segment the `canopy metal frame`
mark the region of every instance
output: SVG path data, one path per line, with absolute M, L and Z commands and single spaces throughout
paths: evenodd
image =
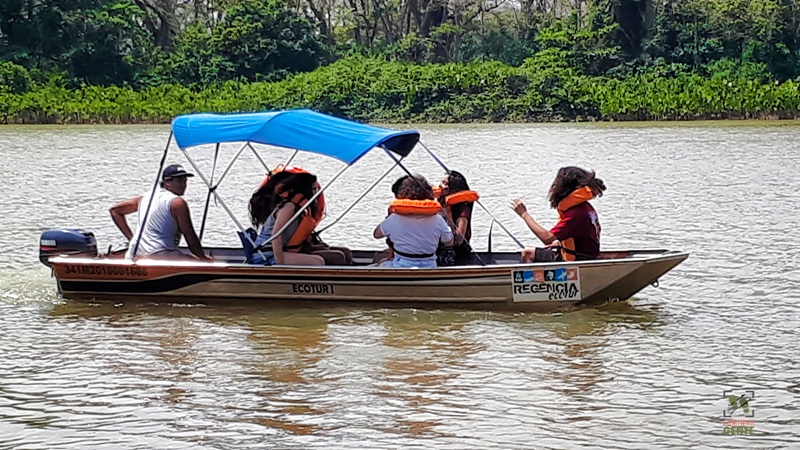
M 201 243 L 207 221 L 208 212 L 212 198 L 222 207 L 242 234 L 259 254 L 263 257 L 261 250 L 275 239 L 309 208 L 314 201 L 354 164 L 345 164 L 333 177 L 327 184 L 321 186 L 305 204 L 266 242 L 257 247 L 245 228 L 219 194 L 217 190 L 244 151 L 249 148 L 268 174 L 272 171 L 254 146 L 249 141 L 243 143 L 218 178 L 214 180 L 220 152 L 220 143 L 216 143 L 210 177 L 205 174 L 188 152 L 188 148 L 178 148 L 206 187 L 207 193 L 199 237 Z M 398 166 L 408 175 L 413 176 L 407 167 L 403 164 L 404 156 L 398 157 L 384 145 L 380 145 L 393 162 L 392 166 L 387 170 L 338 216 L 330 223 L 318 231 L 320 234 L 336 224 Z M 171 131 L 161 159 L 153 187 L 153 191 L 158 188 L 161 176 L 174 135 Z M 154 196 L 150 196 L 142 221 L 137 230 L 137 238 L 132 253 L 134 261 L 144 227 L 142 226 L 148 219 Z M 525 247 L 479 200 L 475 202 L 492 218 L 492 224 L 497 223 L 500 227 L 521 249 Z M 447 173 L 451 172 L 446 164 L 432 151 L 423 142 L 418 142 L 433 159 Z M 283 166 L 288 167 L 300 151 L 295 150 Z

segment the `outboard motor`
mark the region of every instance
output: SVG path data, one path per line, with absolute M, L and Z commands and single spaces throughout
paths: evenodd
M 63 228 L 44 231 L 40 238 L 39 257 L 40 261 L 49 267 L 49 258 L 54 256 L 71 255 L 89 257 L 96 257 L 98 253 L 96 240 L 93 233 L 84 231 L 80 229 Z

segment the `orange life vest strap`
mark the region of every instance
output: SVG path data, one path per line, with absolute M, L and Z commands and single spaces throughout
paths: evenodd
M 390 202 L 389 213 L 395 213 L 403 215 L 436 215 L 441 211 L 442 207 L 438 201 L 434 200 L 420 200 L 396 199 Z
M 575 244 L 573 238 L 568 238 L 560 242 L 561 248 L 561 253 L 563 261 L 576 261 L 575 250 Z
M 309 214 L 302 215 L 296 231 L 284 247 L 288 252 L 300 253 L 305 243 L 309 241 L 318 223 L 319 222 Z

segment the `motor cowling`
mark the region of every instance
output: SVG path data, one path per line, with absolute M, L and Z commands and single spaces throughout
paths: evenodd
M 39 258 L 41 262 L 49 267 L 49 258 L 57 256 L 61 256 L 68 255 L 72 256 L 95 257 L 98 255 L 97 244 L 94 234 L 81 229 L 67 228 L 55 229 L 44 231 L 40 237 L 39 254 Z

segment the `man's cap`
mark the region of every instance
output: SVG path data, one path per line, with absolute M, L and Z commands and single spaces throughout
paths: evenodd
M 167 181 L 171 179 L 183 177 L 193 177 L 194 174 L 186 172 L 182 165 L 177 164 L 173 164 L 165 168 L 162 173 L 162 181 Z

